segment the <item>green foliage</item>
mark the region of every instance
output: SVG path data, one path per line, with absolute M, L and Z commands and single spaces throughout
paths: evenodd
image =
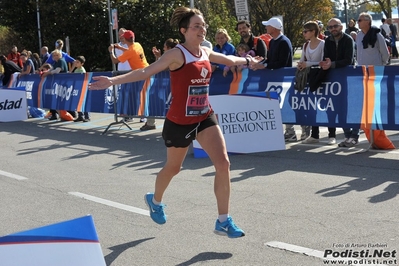
M 54 49 L 54 44 L 57 39 L 69 38 L 71 56 L 84 55 L 87 60 L 85 66 L 89 71 L 102 70 L 111 70 L 112 66 L 107 49 L 110 43 L 109 18 L 107 0 L 64 0 L 60 2 L 49 0 L 38 0 L 40 9 L 41 41 L 42 46 L 48 46 L 50 50 Z M 142 44 L 148 61 L 153 63 L 154 59 L 151 50 L 153 46 L 162 48 L 165 40 L 169 38 L 180 38 L 176 29 L 170 28 L 169 21 L 174 9 L 178 6 L 190 6 L 190 0 L 110 0 L 111 8 L 118 10 L 119 26 L 133 30 L 136 36 L 136 41 Z M 290 38 L 294 46 L 298 46 L 303 43 L 301 31 L 303 25 L 307 20 L 318 19 L 326 23 L 328 19 L 332 17 L 331 10 L 333 3 L 329 0 L 261 0 L 257 1 L 248 1 L 253 32 L 257 35 L 264 33 L 265 29 L 260 22 L 276 15 L 283 15 L 285 34 Z M 35 52 L 39 52 L 39 45 L 36 0 L 0 0 L 0 23 L 5 27 L 0 28 L 0 42 L 2 53 L 7 53 L 12 44 L 16 44 L 20 50 L 25 49 Z M 241 40 L 235 29 L 236 21 L 234 0 L 195 0 L 194 5 L 202 11 L 206 21 L 210 26 L 206 37 L 215 45 L 215 33 L 218 28 L 225 28 L 232 38 L 234 46 Z M 115 40 L 116 33 L 112 32 Z
M 293 46 L 296 47 L 302 46 L 304 40 L 302 34 L 303 24 L 311 20 L 321 20 L 325 26 L 330 18 L 335 17 L 332 13 L 333 3 L 329 0 L 303 0 L 299 1 L 287 0 L 260 0 L 258 1 L 251 1 L 250 4 L 252 28 L 255 33 L 260 34 L 265 33 L 265 28 L 261 23 L 261 22 L 269 19 L 274 16 L 282 16 L 283 18 L 284 33 L 291 41 Z
M 385 17 L 387 18 L 391 18 L 392 16 L 392 8 L 393 8 L 397 7 L 398 1 L 396 0 L 377 0 L 373 1 L 367 0 L 348 0 L 348 4 L 351 6 L 360 7 L 365 7 L 362 9 L 369 11 L 377 13 L 384 13 Z

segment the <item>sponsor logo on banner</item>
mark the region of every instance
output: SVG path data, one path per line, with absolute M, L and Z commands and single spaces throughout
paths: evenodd
M 316 92 L 312 92 L 307 88 L 301 92 L 295 90 L 294 95 L 290 98 L 290 103 L 293 110 L 302 110 L 306 111 L 308 110 L 331 111 L 335 111 L 337 110 L 334 104 L 334 98 L 340 96 L 342 92 L 342 86 L 340 82 L 324 82 L 321 86 Z M 302 97 L 306 95 L 308 97 Z
M 70 99 L 72 95 L 75 90 L 73 90 L 73 86 L 72 85 L 68 87 L 62 85 L 55 82 L 53 84 L 51 89 L 46 89 L 45 92 L 46 95 L 53 95 L 57 98 L 61 98 L 61 101 L 67 100 L 66 101 L 70 100 Z
M 27 105 L 26 94 L 24 88 L 10 88 L 6 89 L 0 89 L 0 122 L 18 121 L 27 119 Z
M 23 98 L 19 98 L 21 99 L 15 101 L 7 99 L 4 99 L 6 100 L 0 102 L 0 111 L 3 110 L 7 110 L 18 109 L 22 108 L 22 102 Z
M 113 108 L 114 102 L 117 101 L 118 101 L 118 97 L 119 93 L 118 93 L 121 88 L 121 85 L 114 86 L 117 87 L 116 100 L 115 97 L 113 89 L 114 87 L 112 86 L 105 89 L 105 103 L 107 104 L 107 108 L 109 109 Z
M 303 91 L 299 92 L 296 90 L 292 90 L 293 94 L 289 97 L 289 103 L 293 111 L 294 110 L 301 110 L 306 111 L 310 110 L 329 111 L 335 111 L 337 110 L 334 104 L 334 98 L 340 96 L 342 92 L 342 86 L 340 82 L 337 81 L 333 82 L 326 82 L 322 83 L 318 90 L 312 93 L 307 86 Z M 279 96 L 280 108 L 282 108 L 286 97 L 292 83 L 288 82 L 268 82 L 267 87 L 265 90 L 267 92 L 277 92 Z
M 26 92 L 26 96 L 28 100 L 31 100 L 32 98 L 32 92 L 34 85 L 35 82 L 33 81 L 20 81 L 17 83 L 17 87 L 25 87 Z
M 281 107 L 282 109 L 285 98 L 285 97 L 292 84 L 291 82 L 268 82 L 265 92 L 277 92 L 277 93 L 279 96 L 280 109 Z

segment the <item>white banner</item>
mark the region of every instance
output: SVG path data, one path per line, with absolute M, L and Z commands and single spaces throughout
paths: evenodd
M 25 120 L 27 119 L 27 105 L 25 88 L 0 88 L 0 122 L 5 122 Z
M 280 108 L 278 99 L 270 99 L 265 97 L 248 95 L 237 95 L 220 95 L 210 96 L 210 102 L 214 110 L 226 142 L 227 150 L 230 153 L 249 153 L 270 151 L 279 150 L 285 150 L 285 145 Z M 196 140 L 193 144 L 195 156 L 196 149 L 202 149 Z

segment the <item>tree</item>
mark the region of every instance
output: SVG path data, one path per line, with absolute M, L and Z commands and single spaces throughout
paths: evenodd
M 350 5 L 356 6 L 356 7 L 364 5 L 366 10 L 373 12 L 379 13 L 383 12 L 387 19 L 388 18 L 392 18 L 392 8 L 397 7 L 398 1 L 396 0 L 376 0 L 370 1 L 372 0 L 349 0 Z
M 14 43 L 20 48 L 38 52 L 37 15 L 36 6 L 39 2 L 42 44 L 48 46 L 50 50 L 54 49 L 54 44 L 57 39 L 65 40 L 68 35 L 70 43 L 70 51 L 72 56 L 82 55 L 86 57 L 85 67 L 90 71 L 101 70 L 112 70 L 112 66 L 107 49 L 110 43 L 109 18 L 107 0 L 64 0 L 60 3 L 52 0 L 0 0 L 0 23 L 9 30 L 9 37 L 14 33 L 14 38 L 9 38 L 0 32 L 0 40 L 4 54 Z M 189 6 L 189 0 L 110 0 L 111 7 L 118 9 L 119 26 L 133 30 L 136 36 L 136 40 L 142 44 L 148 61 L 153 63 L 154 59 L 151 50 L 153 46 L 162 47 L 165 40 L 169 38 L 180 38 L 178 31 L 170 26 L 169 21 L 174 10 L 178 6 Z M 317 19 L 326 23 L 331 16 L 332 2 L 328 0 L 303 0 L 299 1 L 285 0 L 260 0 L 258 1 L 249 1 L 250 15 L 254 33 L 258 35 L 264 33 L 264 27 L 260 22 L 276 15 L 283 15 L 285 34 L 290 38 L 294 46 L 300 46 L 303 42 L 301 31 L 305 21 Z M 210 26 L 207 37 L 213 44 L 215 32 L 219 28 L 225 28 L 231 36 L 235 45 L 241 39 L 235 29 L 236 21 L 234 0 L 195 0 L 194 5 L 202 11 L 207 22 Z
M 261 33 L 265 32 L 265 28 L 261 23 L 261 22 L 269 19 L 274 16 L 282 16 L 283 18 L 284 33 L 291 41 L 294 47 L 302 46 L 303 42 L 304 42 L 302 34 L 303 25 L 308 21 L 313 20 L 321 20 L 325 26 L 327 21 L 335 15 L 332 12 L 334 3 L 329 0 L 304 0 L 300 1 L 284 0 L 260 0 L 258 1 L 253 1 L 249 2 L 250 13 L 251 21 L 255 22 L 252 27 L 254 32 Z

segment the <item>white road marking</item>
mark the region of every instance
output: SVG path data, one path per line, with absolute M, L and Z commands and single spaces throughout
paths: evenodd
M 19 180 L 24 180 L 28 179 L 28 178 L 14 174 L 8 172 L 2 171 L 0 169 L 0 175 L 8 177 Z
M 341 261 L 345 261 L 345 265 L 351 264 L 358 265 L 377 265 L 377 264 L 373 264 L 363 263 L 359 259 L 351 258 L 332 258 L 331 255 L 324 257 L 324 252 L 322 251 L 312 249 L 295 245 L 290 244 L 282 242 L 274 241 L 270 241 L 272 242 L 266 242 L 265 245 L 270 247 L 288 251 L 301 254 L 308 256 L 309 256 L 322 259 L 326 261 L 329 260 Z M 378 264 L 380 266 L 386 266 L 388 265 L 382 264 Z M 352 262 L 356 261 L 356 263 Z M 339 263 L 334 263 L 337 264 Z M 328 265 L 330 264 L 325 264 Z
M 150 216 L 149 211 L 131 206 L 108 200 L 89 195 L 78 192 L 69 192 L 68 194 L 84 199 L 88 200 L 102 204 L 112 207 L 131 212 L 147 216 Z

